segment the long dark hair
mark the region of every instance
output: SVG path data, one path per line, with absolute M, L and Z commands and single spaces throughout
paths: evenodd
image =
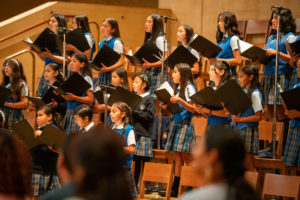
M 154 44 L 158 36 L 162 34 L 163 32 L 163 22 L 161 17 L 159 17 L 161 16 L 157 14 L 153 14 L 151 15 L 150 15 L 153 21 L 152 30 L 152 32 L 150 33 L 145 32 L 144 44 L 147 40 L 149 40 L 150 39 Z
M 52 17 L 53 17 L 57 20 L 58 24 L 58 27 L 61 27 L 66 28 L 67 26 L 66 21 L 64 15 L 60 14 L 53 14 Z
M 21 92 L 24 87 L 25 87 L 23 83 L 22 85 L 22 81 L 24 81 L 26 85 L 26 78 L 24 73 L 22 63 L 15 59 L 9 59 L 11 60 L 7 60 L 6 65 L 10 66 L 12 69 L 12 76 L 10 80 L 11 87 L 12 91 L 12 95 L 15 101 L 20 101 L 21 97 Z M 4 75 L 2 79 L 2 86 L 6 87 L 5 86 L 5 82 L 6 84 L 5 78 L 6 76 L 4 72 Z
M 248 90 L 247 94 L 251 100 L 251 98 L 252 93 L 255 89 L 259 89 L 262 94 L 263 94 L 263 91 L 261 86 L 259 82 L 259 75 L 257 66 L 253 65 L 245 65 L 247 66 L 243 66 L 240 70 L 241 71 L 248 76 L 254 75 L 253 76 L 253 78 L 251 82 L 250 88 Z
M 180 83 L 178 84 L 174 84 L 174 92 L 176 95 L 179 86 L 180 86 L 179 95 L 182 99 L 185 99 L 185 89 L 189 83 L 193 84 L 193 80 L 190 66 L 188 64 L 184 63 L 178 63 L 180 64 L 176 64 L 176 66 L 175 66 L 178 70 L 180 74 Z
M 124 126 L 122 134 L 123 138 L 128 124 L 130 124 L 132 121 L 132 110 L 126 103 L 122 102 L 117 102 L 112 105 L 116 106 L 121 112 L 125 112 L 125 115 L 123 119 Z
M 127 71 L 123 68 L 118 68 L 112 72 L 115 72 L 122 80 L 123 78 L 123 81 L 121 85 L 122 87 L 128 90 L 129 90 L 129 86 L 128 81 Z
M 244 178 L 245 166 L 245 156 L 246 154 L 245 147 L 239 135 L 239 133 L 232 129 L 228 128 L 219 127 L 215 127 L 208 130 L 205 136 L 206 153 L 214 149 L 218 151 L 218 161 L 222 164 L 223 177 L 219 177 L 225 179 L 229 186 L 227 197 L 228 200 L 234 199 L 243 200 L 254 200 L 258 199 L 257 195 L 251 186 L 247 182 Z
M 238 26 L 235 14 L 231 12 L 223 12 L 218 15 L 218 23 L 219 21 L 220 16 L 221 16 L 224 22 L 224 26 L 225 30 L 228 34 L 228 36 L 238 35 L 240 34 L 238 30 Z M 221 41 L 223 37 L 223 33 L 220 30 L 218 25 L 217 24 L 216 41 L 219 42 Z
M 225 61 L 217 61 L 211 65 L 213 65 L 213 66 L 219 70 L 224 70 L 224 74 L 222 75 L 220 83 L 217 87 L 218 88 L 220 88 L 222 86 L 228 81 L 232 79 L 232 72 L 229 64 Z M 217 73 L 216 70 L 215 73 Z
M 187 43 L 189 43 L 194 33 L 193 28 L 189 25 L 185 25 L 187 24 L 181 26 L 184 28 L 184 29 L 186 33 L 186 38 L 185 38 Z M 178 42 L 178 45 L 182 45 L 182 43 L 180 42 Z
M 280 22 L 279 28 L 281 33 L 286 34 L 290 32 L 295 33 L 296 30 L 296 26 L 292 16 L 292 12 L 288 8 L 284 8 L 280 10 Z M 278 13 L 275 13 L 278 11 L 274 10 L 271 15 L 271 17 L 269 21 L 269 26 L 272 26 L 272 23 L 273 15 Z M 271 31 L 271 35 L 273 35 L 277 33 L 276 29 L 272 29 Z
M 65 80 L 64 79 L 60 71 L 60 66 L 58 64 L 54 63 L 50 63 L 45 67 L 49 66 L 54 72 L 58 72 L 57 77 L 56 75 L 56 80 L 60 83 L 61 83 Z
M 110 24 L 112 29 L 115 29 L 115 31 L 111 33 L 112 37 L 116 38 L 120 38 L 120 32 L 117 20 L 113 18 L 107 18 L 103 21 L 106 21 Z
M 81 52 L 77 52 L 79 53 L 75 53 L 71 56 L 74 56 L 80 63 L 84 63 L 84 67 L 80 69 L 81 74 L 83 75 L 87 75 L 91 77 L 92 77 L 92 74 L 89 62 L 85 54 Z
M 77 15 L 73 18 L 75 18 L 77 25 L 78 28 L 82 30 L 83 33 L 90 32 L 90 30 L 88 18 L 86 15 Z

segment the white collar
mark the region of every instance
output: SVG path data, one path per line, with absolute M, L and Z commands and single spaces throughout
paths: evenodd
M 86 132 L 90 130 L 94 125 L 94 122 L 91 122 L 91 123 L 84 127 L 84 128 Z
M 112 38 L 111 34 L 109 37 L 105 38 L 106 41 L 108 41 L 112 39 Z
M 141 96 L 143 98 L 151 94 L 149 93 L 151 92 L 146 92 L 138 96 Z
M 113 129 L 123 129 L 124 127 L 124 123 L 121 123 L 120 125 L 116 127 L 115 123 L 112 128 Z

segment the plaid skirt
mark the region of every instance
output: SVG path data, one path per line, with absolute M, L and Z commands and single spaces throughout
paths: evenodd
M 139 156 L 150 157 L 152 158 L 153 156 L 152 145 L 151 138 L 143 136 L 139 136 L 136 143 L 135 155 Z
M 48 86 L 47 87 L 47 82 L 44 77 L 44 71 L 43 71 L 39 84 L 37 91 L 37 96 L 41 97 L 43 95 L 43 91 L 45 91 L 45 90 Z
M 277 89 L 277 95 L 275 98 L 274 89 L 274 81 L 275 77 L 270 75 L 264 74 L 263 75 L 262 80 L 262 84 L 264 91 L 265 104 L 274 104 L 281 105 L 282 103 L 282 99 L 279 93 L 280 93 L 278 88 L 276 85 Z M 278 75 L 278 83 L 283 91 L 286 91 L 288 87 L 288 76 L 285 74 L 281 74 L 283 75 Z
M 300 167 L 300 127 L 294 126 L 296 127 L 291 127 L 290 130 L 287 140 L 284 152 L 283 160 L 282 163 L 288 166 L 293 166 Z
M 4 107 L 3 111 L 5 114 L 6 118 L 6 122 L 5 126 L 9 128 L 9 130 L 12 126 L 14 124 L 24 119 L 24 117 L 23 113 L 21 109 L 14 109 L 6 107 Z
M 78 125 L 76 124 L 75 119 L 75 110 L 70 109 L 69 108 L 66 112 L 65 116 L 62 121 L 62 127 L 63 127 L 65 131 L 68 135 L 77 131 L 80 129 Z
M 250 127 L 246 127 L 238 131 L 240 134 L 240 136 L 245 146 L 246 150 L 246 152 L 250 153 L 257 154 L 259 149 L 259 142 L 258 131 L 258 127 L 256 126 L 252 126 Z
M 151 78 L 151 84 L 150 93 L 155 99 L 155 95 L 154 92 L 156 88 L 160 85 L 163 80 L 165 80 L 169 81 L 168 70 L 168 69 L 166 66 L 164 69 L 164 76 L 162 81 L 161 78 L 161 69 L 160 67 L 158 68 L 142 69 L 142 72 L 147 73 Z
M 53 177 L 52 183 L 51 184 L 48 191 L 47 189 L 51 175 L 52 174 L 47 174 L 33 173 L 32 176 L 32 195 L 35 196 L 39 196 L 44 194 L 50 191 L 53 191 L 59 189 L 60 185 L 58 176 L 54 175 L 52 175 Z
M 293 72 L 291 76 L 291 78 L 289 82 L 289 87 L 288 88 L 289 90 L 294 88 L 295 85 L 299 82 L 300 82 L 300 78 L 298 78 L 297 73 L 298 72 Z
M 131 170 L 132 169 L 125 169 L 125 173 L 127 180 L 129 184 L 131 194 L 133 199 L 137 198 L 138 197 L 138 193 L 136 185 L 134 180 L 133 177 Z
M 111 85 L 112 81 L 112 72 L 106 72 L 104 73 L 100 72 L 99 75 L 98 79 L 98 83 L 100 86 L 105 85 Z
M 171 121 L 170 126 L 168 137 L 166 145 L 166 150 L 173 151 L 190 153 L 192 149 L 192 145 L 194 144 L 195 140 L 195 135 L 194 126 L 192 122 L 192 120 L 185 120 L 180 123 L 176 123 L 173 121 Z

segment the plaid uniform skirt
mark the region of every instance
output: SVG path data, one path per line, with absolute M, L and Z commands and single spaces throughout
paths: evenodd
M 238 131 L 240 134 L 240 136 L 245 146 L 246 150 L 246 152 L 250 153 L 257 154 L 259 149 L 259 142 L 258 131 L 258 127 L 256 126 L 252 126 L 250 127 L 246 127 Z
M 173 121 L 171 121 L 170 126 L 168 137 L 166 145 L 166 150 L 179 152 L 183 152 L 190 153 L 193 145 L 195 141 L 195 135 L 194 126 L 192 122 L 192 120 L 185 120 L 180 123 L 176 123 Z
M 289 87 L 288 88 L 289 90 L 294 88 L 295 85 L 299 82 L 300 82 L 300 78 L 298 78 L 297 73 L 298 72 L 294 72 L 293 74 L 292 72 L 291 78 L 289 82 Z
M 44 71 L 43 71 L 39 84 L 37 91 L 37 96 L 41 97 L 43 95 L 43 91 L 48 87 L 47 84 L 47 82 L 44 77 Z
M 23 113 L 21 109 L 14 109 L 6 107 L 4 107 L 3 111 L 5 114 L 7 120 L 6 121 L 6 125 L 9 129 L 13 126 L 12 125 L 24 119 L 24 117 Z
M 262 80 L 262 84 L 264 91 L 265 104 L 274 104 L 281 105 L 282 103 L 282 99 L 279 93 L 279 90 L 277 86 L 277 95 L 275 98 L 274 89 L 274 81 L 275 77 L 270 75 L 264 74 L 263 75 Z M 278 75 L 278 83 L 283 91 L 286 91 L 288 87 L 288 76 L 284 74 L 280 75 Z
M 152 158 L 153 156 L 152 145 L 151 138 L 143 136 L 139 136 L 136 143 L 135 154 L 135 155 L 139 156 L 150 157 Z
M 147 73 L 151 78 L 151 85 L 150 92 L 151 96 L 155 97 L 155 96 L 154 92 L 156 88 L 160 85 L 162 81 L 161 78 L 161 68 L 152 68 L 148 69 L 142 69 L 142 72 Z M 165 80 L 169 81 L 168 70 L 165 66 L 164 73 L 164 80 Z
M 288 136 L 285 148 L 283 159 L 282 163 L 288 166 L 293 166 L 300 167 L 300 127 L 294 126 L 296 127 L 291 128 Z
M 75 119 L 75 110 L 70 109 L 69 108 L 66 112 L 64 119 L 62 121 L 62 126 L 67 134 L 70 134 L 75 132 L 79 130 L 80 129 L 78 125 L 76 124 Z
M 100 86 L 105 85 L 111 85 L 112 79 L 112 72 L 108 72 L 102 73 L 101 71 L 99 74 L 98 83 Z
M 53 191 L 59 189 L 60 185 L 59 184 L 59 180 L 58 176 L 54 175 L 53 174 L 53 179 L 48 191 L 47 189 L 51 175 L 52 174 L 47 174 L 33 173 L 32 176 L 32 195 L 35 196 L 39 196 L 44 194 L 50 191 Z
M 136 185 L 134 180 L 133 177 L 131 170 L 132 169 L 125 169 L 125 173 L 127 180 L 129 184 L 131 194 L 133 198 L 134 199 L 138 197 L 138 193 Z

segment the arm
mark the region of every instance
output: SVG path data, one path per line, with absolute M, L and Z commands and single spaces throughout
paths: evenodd
M 46 51 L 42 52 L 42 54 L 46 59 L 46 57 L 49 58 L 55 62 L 59 64 L 62 64 L 64 59 L 63 56 L 60 56 L 52 54 L 46 47 Z M 66 63 L 67 65 L 69 61 L 66 59 Z
M 295 118 L 299 118 L 300 116 L 300 111 L 296 110 L 286 110 L 285 112 L 288 117 L 292 119 Z
M 220 61 L 222 60 L 228 62 L 230 66 L 234 66 L 241 65 L 242 63 L 242 58 L 239 53 L 238 49 L 234 50 L 233 49 L 233 54 L 234 58 L 228 59 L 217 58 L 216 60 L 220 60 Z
M 199 62 L 198 61 L 194 63 L 191 69 L 192 74 L 198 74 L 200 70 Z
M 91 90 L 88 90 L 84 93 L 86 93 L 86 96 L 84 97 L 77 96 L 71 93 L 67 93 L 66 95 L 62 95 L 63 98 L 70 101 L 76 101 L 90 105 L 93 103 L 94 96 Z
M 133 145 L 128 146 L 124 147 L 124 150 L 126 154 L 134 154 L 135 152 L 135 146 L 137 146 L 133 144 Z
M 284 61 L 288 63 L 289 63 L 289 62 L 291 58 L 291 56 L 287 54 L 280 52 L 279 53 L 279 57 Z M 272 56 L 272 55 L 276 56 L 276 50 L 272 49 L 267 49 L 266 51 L 266 55 L 268 56 Z
M 22 96 L 20 100 L 21 101 L 15 102 L 6 102 L 4 105 L 4 106 L 9 107 L 15 109 L 24 109 L 26 108 L 28 103 L 28 99 L 24 96 Z
M 66 44 L 66 51 L 73 51 L 75 53 L 81 52 L 78 48 L 71 44 Z M 89 49 L 83 52 L 87 57 L 88 60 L 90 60 L 91 53 L 92 49 Z
M 113 65 L 112 65 L 108 67 L 106 66 L 102 63 L 101 62 L 102 68 L 101 67 L 100 72 L 104 72 L 102 73 L 113 71 L 118 68 L 122 66 L 123 66 L 124 62 L 124 55 L 121 55 L 120 59 Z
M 262 118 L 262 111 L 259 111 L 255 113 L 255 115 L 245 117 L 241 117 L 236 115 L 232 115 L 232 121 L 237 122 L 259 122 Z
M 156 62 L 152 63 L 149 62 L 143 58 L 144 64 L 142 66 L 143 69 L 156 68 L 158 68 L 162 66 L 162 62 L 160 60 Z M 168 54 L 169 53 L 165 52 L 164 61 L 168 56 Z
M 179 103 L 187 110 L 192 113 L 196 112 L 195 111 L 195 105 L 190 102 L 189 103 L 185 101 L 181 98 L 176 96 L 172 96 L 170 99 L 171 103 Z

